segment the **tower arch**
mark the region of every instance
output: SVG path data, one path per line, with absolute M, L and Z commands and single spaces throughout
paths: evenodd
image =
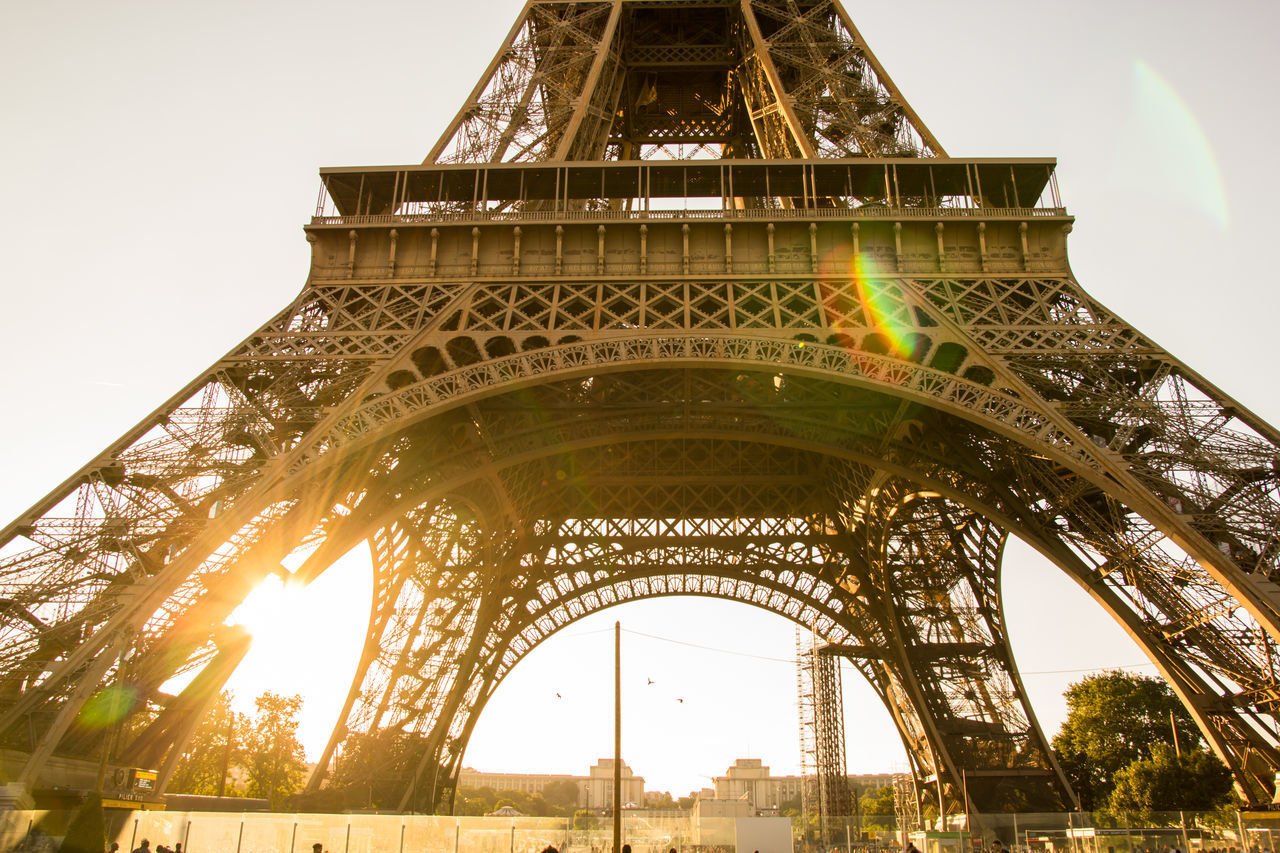
M 772 0 L 674 7 L 637 0 L 572 4 L 532 0 L 478 87 L 422 166 L 324 170 L 321 205 L 307 229 L 312 255 L 307 285 L 297 300 L 0 534 L 0 742 L 19 757 L 11 776 L 32 787 L 46 782 L 53 756 L 87 766 L 133 754 L 171 765 L 197 716 L 243 652 L 245 637 L 223 625 L 225 615 L 291 551 L 315 547 L 300 575 L 321 572 L 338 544 L 370 536 L 386 567 L 365 651 L 397 657 L 422 634 L 404 626 L 384 648 L 380 624 L 413 531 L 421 562 L 481 585 L 465 595 L 421 599 L 487 630 L 453 634 L 434 651 L 455 676 L 418 679 L 430 702 L 431 760 L 450 773 L 485 694 L 542 629 L 542 605 L 523 614 L 489 588 L 567 560 L 554 542 L 606 525 L 572 552 L 627 538 L 621 522 L 720 523 L 717 572 L 766 570 L 750 560 L 785 559 L 815 536 L 828 550 L 808 570 L 843 602 L 833 621 L 870 611 L 860 644 L 844 643 L 902 715 L 917 771 L 956 772 L 1021 768 L 1010 732 L 1035 720 L 999 716 L 963 671 L 999 658 L 1000 619 L 991 602 L 1004 534 L 1014 532 L 1053 558 L 1105 605 L 1157 662 L 1253 804 L 1269 800 L 1277 757 L 1274 658 L 1280 611 L 1280 439 L 1275 430 L 1088 295 L 1070 273 L 1065 247 L 1072 220 L 1057 198 L 1053 160 L 948 158 L 834 1 L 815 0 L 801 22 Z M 641 580 L 643 557 L 681 576 L 702 577 L 697 543 L 669 523 L 656 543 L 600 553 Z M 75 725 L 92 695 L 125 680 L 139 693 L 125 744 Z M 733 521 L 790 523 L 782 537 L 729 548 Z M 684 107 L 680 115 L 653 108 L 643 64 Z M 969 792 L 991 807 L 1020 806 L 995 780 Z M 715 160 L 663 162 L 646 156 L 689 144 Z M 486 631 L 497 624 L 538 628 L 509 649 Z M 719 199 L 719 209 L 661 210 L 654 200 Z M 969 630 L 941 638 L 918 625 L 922 612 Z M 393 703 L 386 690 L 356 709 L 362 726 Z M 965 578 L 963 602 L 937 595 L 940 578 Z M 178 697 L 161 689 L 176 674 L 201 673 Z M 1019 692 L 1011 659 L 1000 669 Z

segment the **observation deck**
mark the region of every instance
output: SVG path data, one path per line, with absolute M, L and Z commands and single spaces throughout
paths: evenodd
M 307 229 L 313 248 L 312 279 L 371 278 L 453 278 L 678 277 L 686 275 L 847 278 L 853 266 L 884 275 L 915 274 L 1065 273 L 1066 237 L 1072 222 L 1060 200 L 1052 159 L 859 158 L 838 160 L 685 160 L 395 166 L 321 169 L 322 187 L 316 213 Z
M 600 221 L 696 219 L 983 218 L 1066 218 L 1055 178 L 1056 160 L 1049 158 L 985 159 L 861 158 L 812 160 L 700 160 L 466 164 L 322 168 L 322 189 L 312 226 L 341 226 L 427 222 Z

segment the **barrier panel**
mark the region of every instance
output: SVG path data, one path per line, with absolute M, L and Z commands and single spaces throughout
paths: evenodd
M 785 853 L 876 853 L 900 850 L 910 840 L 923 853 L 988 853 L 997 839 L 1009 853 L 1162 853 L 1168 848 L 1190 853 L 1270 853 L 1280 837 L 1280 812 L 1160 812 L 1144 814 L 1082 813 L 1021 813 L 950 815 L 944 826 L 934 818 L 927 825 L 899 826 L 893 815 L 863 815 L 829 819 L 826 840 L 797 817 L 791 819 L 791 849 L 763 849 L 782 845 L 775 827 L 761 834 L 743 828 L 755 819 L 707 817 L 696 823 L 688 817 L 650 815 L 642 810 L 624 815 L 623 838 L 635 853 Z M 188 853 L 309 853 L 316 842 L 328 853 L 541 853 L 548 845 L 564 853 L 612 853 L 612 821 L 608 817 L 568 818 L 442 816 L 386 814 L 303 814 L 140 811 L 108 811 L 108 835 L 124 851 L 134 850 L 145 837 L 153 849 L 181 842 Z M 72 815 L 71 811 L 0 811 L 0 851 L 55 853 Z

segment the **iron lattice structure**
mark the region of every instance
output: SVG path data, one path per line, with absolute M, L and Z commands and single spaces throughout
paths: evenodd
M 1276 742 L 1280 438 L 1275 430 L 1087 294 L 1070 274 L 1065 245 L 1072 221 L 1057 199 L 1053 160 L 949 159 L 902 97 L 837 4 L 828 0 L 531 0 L 470 99 L 422 166 L 325 169 L 306 287 L 293 303 L 0 534 L 0 742 L 12 778 L 28 786 L 91 783 L 98 760 L 159 768 L 163 785 L 198 718 L 248 646 L 226 616 L 270 572 L 311 579 L 358 542 L 371 543 L 375 594 L 359 669 L 311 786 L 360 781 L 363 748 L 380 743 L 396 751 L 400 808 L 448 810 L 468 735 L 497 684 L 539 642 L 579 617 L 619 602 L 679 593 L 748 601 L 796 621 L 862 672 L 895 718 L 919 790 L 953 812 L 1064 808 L 1073 798 L 1032 714 L 1009 647 L 1000 593 L 1002 545 L 1014 533 L 1055 562 L 1121 624 L 1159 667 L 1251 803 L 1269 802 L 1280 757 Z M 139 702 L 112 733 L 76 725 L 86 701 L 123 682 Z M 179 674 L 196 675 L 176 696 L 164 689 Z
M 854 814 L 854 799 L 846 769 L 846 748 L 842 699 L 842 681 L 839 659 L 819 644 L 814 633 L 797 627 L 797 676 L 802 789 L 802 812 L 805 826 L 817 826 L 819 845 L 824 847 L 836 842 Z

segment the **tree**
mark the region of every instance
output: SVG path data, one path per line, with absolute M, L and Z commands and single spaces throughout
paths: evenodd
M 172 792 L 211 796 L 224 795 L 236 796 L 242 793 L 223 777 L 230 769 L 241 765 L 249 723 L 247 717 L 231 708 L 232 694 L 224 691 L 217 698 L 196 729 L 175 769 L 169 788 Z
M 891 828 L 895 825 L 896 813 L 894 789 L 892 785 L 887 785 L 880 788 L 867 790 L 860 799 L 860 808 L 867 821 L 868 825 Z
M 1200 745 L 1200 736 L 1189 714 L 1162 680 L 1118 671 L 1090 674 L 1069 687 L 1066 693 L 1068 717 L 1053 741 L 1053 748 L 1084 809 L 1095 809 L 1105 804 L 1114 787 L 1117 774 L 1132 762 L 1150 758 L 1154 744 L 1173 744 L 1170 714 L 1175 721 L 1181 746 L 1189 750 Z
M 677 809 L 676 803 L 670 792 L 662 792 L 661 795 L 647 804 L 648 808 L 661 809 Z
M 301 696 L 283 697 L 268 691 L 255 700 L 257 713 L 247 733 L 243 763 L 249 777 L 249 795 L 267 799 L 271 810 L 281 809 L 286 799 L 302 784 L 305 768 L 305 754 L 296 734 L 298 723 L 296 718 L 302 706 Z
M 458 815 L 483 815 L 495 810 L 498 799 L 496 792 L 490 786 L 484 786 L 479 788 L 459 786 L 456 794 L 454 812 Z
M 1210 811 L 1231 800 L 1232 778 L 1229 770 L 1217 757 L 1199 748 L 1184 751 L 1179 757 L 1173 746 L 1157 743 L 1152 746 L 1151 757 L 1132 762 L 1116 774 L 1114 791 L 1110 794 L 1109 807 L 1112 812 L 1135 812 L 1147 817 L 1153 812 L 1181 810 Z
M 564 816 L 570 815 L 577 807 L 580 799 L 581 793 L 578 783 L 567 779 L 546 784 L 542 791 L 542 796 L 548 804 L 563 811 Z
M 389 728 L 370 733 L 352 733 L 348 734 L 326 780 L 326 790 L 341 792 L 342 808 L 398 809 L 407 792 L 412 811 L 432 810 L 436 797 L 449 782 L 448 773 L 426 760 L 428 741 L 424 735 Z M 335 796 L 311 794 L 295 800 L 299 808 L 307 809 L 332 802 Z M 458 798 L 464 796 L 459 789 Z

